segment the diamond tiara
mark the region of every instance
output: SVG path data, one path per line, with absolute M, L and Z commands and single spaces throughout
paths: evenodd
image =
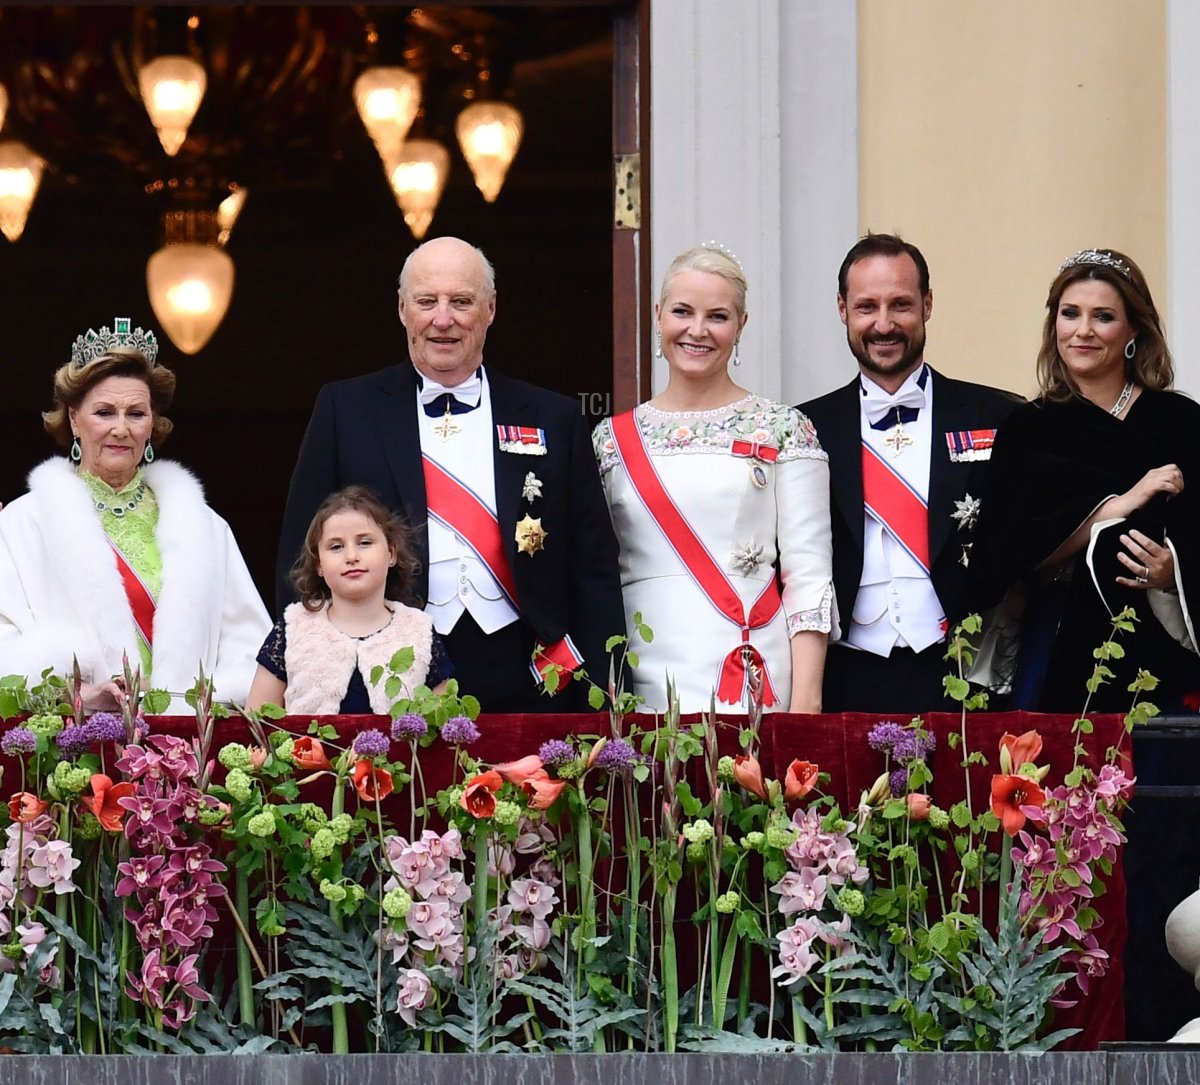
M 1132 278 L 1130 269 L 1125 262 L 1107 252 L 1094 249 L 1086 249 L 1078 252 L 1063 262 L 1059 269 L 1059 273 L 1072 267 L 1088 265 L 1097 265 L 1107 267 L 1118 272 L 1128 280 Z
M 76 337 L 71 349 L 71 363 L 76 368 L 80 368 L 116 348 L 132 349 L 141 352 L 152 365 L 156 363 L 158 343 L 154 333 L 140 328 L 131 329 L 131 318 L 118 316 L 114 320 L 114 330 L 103 325 L 98 331 L 90 328 L 82 335 Z

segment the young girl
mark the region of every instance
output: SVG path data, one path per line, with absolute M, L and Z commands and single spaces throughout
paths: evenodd
M 401 679 L 410 691 L 422 683 L 441 693 L 454 668 L 428 614 L 397 600 L 410 598 L 413 578 L 418 568 L 406 526 L 366 487 L 352 486 L 329 496 L 318 509 L 306 535 L 303 552 L 291 574 L 301 600 L 288 606 L 256 657 L 259 664 L 247 701 L 247 709 L 256 710 L 268 702 L 282 705 L 289 714 L 388 714 L 390 705 L 382 684 L 370 684 L 371 669 L 386 665 L 399 649 L 412 647 L 415 660 Z

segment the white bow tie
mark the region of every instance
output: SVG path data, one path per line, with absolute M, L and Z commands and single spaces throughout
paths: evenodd
M 895 412 L 898 407 L 907 407 L 919 410 L 926 406 L 925 390 L 914 381 L 906 384 L 895 394 L 888 393 L 872 381 L 863 381 L 865 393 L 862 399 L 862 408 L 872 426 Z
M 482 393 L 482 382 L 478 369 L 473 375 L 460 384 L 453 387 L 444 387 L 426 376 L 422 375 L 422 385 L 419 390 L 419 401 L 423 406 L 432 402 L 440 396 L 446 394 L 471 407 L 478 406 Z

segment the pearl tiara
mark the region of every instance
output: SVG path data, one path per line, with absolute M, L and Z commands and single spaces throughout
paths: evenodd
M 1064 261 L 1059 269 L 1059 274 L 1069 268 L 1078 266 L 1095 265 L 1104 266 L 1116 271 L 1128 280 L 1132 280 L 1131 270 L 1125 262 L 1105 251 L 1094 249 L 1086 249 L 1078 252 Z
M 131 330 L 131 318 L 118 316 L 114 321 L 114 331 L 103 325 L 98 331 L 90 328 L 82 335 L 77 336 L 71 349 L 71 363 L 76 368 L 80 368 L 116 348 L 132 349 L 142 353 L 152 366 L 156 363 L 158 343 L 153 331 L 145 331 L 139 327 Z
M 702 247 L 714 251 L 719 252 L 731 260 L 744 275 L 744 268 L 737 256 L 727 247 L 723 244 L 715 240 L 710 240 L 703 243 Z

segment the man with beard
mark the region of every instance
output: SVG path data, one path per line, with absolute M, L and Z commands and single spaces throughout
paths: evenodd
M 996 427 L 1022 401 L 1008 392 L 946 378 L 924 363 L 925 327 L 934 307 L 927 263 L 917 247 L 891 234 L 868 234 L 850 249 L 838 273 L 838 309 L 860 372 L 848 385 L 802 405 L 829 456 L 834 556 L 834 583 L 841 633 L 828 652 L 823 690 L 823 710 L 908 714 L 952 708 L 943 691 L 945 637 L 960 613 L 977 500 Z

